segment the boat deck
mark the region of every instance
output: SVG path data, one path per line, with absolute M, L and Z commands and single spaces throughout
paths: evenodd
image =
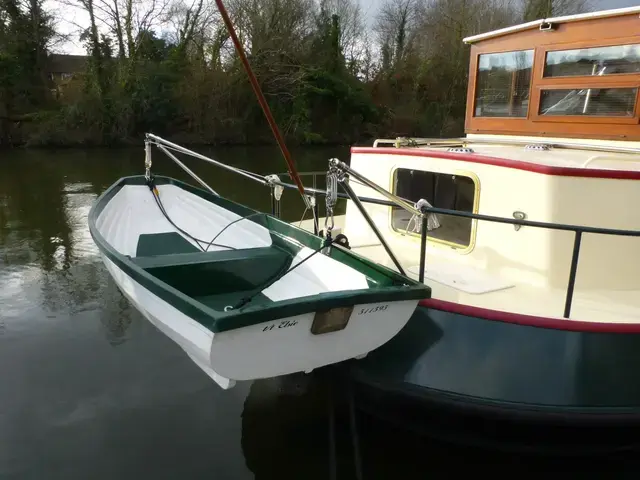
M 636 154 L 612 152 L 600 152 L 578 149 L 556 149 L 552 148 L 548 150 L 527 150 L 522 146 L 485 143 L 479 144 L 475 143 L 468 146 L 474 150 L 475 154 L 507 160 L 554 167 L 563 167 L 593 169 L 622 170 L 629 171 L 640 171 L 640 156 Z M 445 151 L 448 149 L 428 147 L 426 149 L 433 151 Z
M 566 290 L 537 287 L 523 282 L 516 282 L 466 266 L 456 269 L 456 265 L 450 256 L 444 256 L 441 249 L 428 247 L 425 274 L 425 283 L 432 288 L 432 298 L 439 300 L 475 307 L 545 318 L 562 319 L 566 296 Z M 615 290 L 580 289 L 578 281 L 573 298 L 570 320 L 590 322 L 619 323 L 640 323 L 640 290 Z M 385 237 L 407 274 L 410 278 L 418 279 L 419 271 L 419 245 L 408 249 L 406 243 L 396 241 L 391 237 Z M 394 265 L 382 245 L 363 245 L 351 244 L 352 251 L 383 265 L 395 269 Z M 336 229 L 344 230 L 345 216 L 335 216 Z M 313 230 L 312 220 L 306 220 L 299 224 L 301 228 Z M 320 219 L 320 224 L 324 224 L 324 219 Z
M 512 163 L 519 163 L 544 167 L 560 168 L 604 170 L 631 171 L 635 172 L 640 171 L 640 155 L 636 153 L 588 149 L 577 146 L 573 148 L 563 148 L 535 149 L 525 148 L 526 144 L 515 144 L 503 143 L 499 140 L 492 140 L 488 139 L 485 141 L 468 143 L 464 147 L 472 150 L 471 155 Z M 462 142 L 451 142 L 441 141 L 428 145 L 407 146 L 393 149 L 394 154 L 410 151 L 414 156 L 417 152 L 426 156 L 433 153 L 451 155 L 462 153 L 468 156 L 466 152 L 450 152 L 449 148 L 462 148 Z M 367 147 L 354 147 L 353 151 L 358 152 L 373 151 L 379 153 L 384 150 L 385 144 L 375 148 Z M 531 144 L 544 144 L 544 140 L 537 139 Z M 553 141 L 549 141 L 549 145 L 553 145 Z

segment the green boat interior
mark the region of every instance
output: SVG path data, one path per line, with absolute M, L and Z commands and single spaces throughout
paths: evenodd
M 268 247 L 233 250 L 221 250 L 204 252 L 189 242 L 177 232 L 146 234 L 140 235 L 135 256 L 132 260 L 135 264 L 158 279 L 212 309 L 222 311 L 225 306 L 235 304 L 243 298 L 253 293 L 256 289 L 287 269 L 291 264 L 293 256 L 287 249 L 275 244 Z M 252 304 L 273 303 L 266 296 L 259 294 L 252 300 Z
M 214 310 L 223 311 L 226 306 L 236 304 L 244 298 L 251 295 L 269 282 L 289 269 L 295 256 L 301 247 L 278 235 L 272 235 L 272 246 L 232 250 L 220 250 L 203 252 L 177 232 L 165 232 L 139 235 L 135 258 L 131 258 L 132 262 L 159 280 L 188 296 Z M 392 276 L 383 275 L 375 268 L 370 272 L 364 272 L 370 288 L 377 288 L 400 285 L 400 281 Z M 274 302 L 260 292 L 252 300 L 251 305 L 269 304 Z M 335 260 L 342 261 L 348 259 L 354 262 L 347 254 L 334 248 L 332 256 L 345 257 Z M 369 270 L 365 265 L 357 265 L 359 270 Z

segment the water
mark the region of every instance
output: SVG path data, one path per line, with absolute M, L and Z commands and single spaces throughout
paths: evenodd
M 143 173 L 142 148 L 119 150 L 1 151 L 0 158 L 0 479 L 174 479 L 330 479 L 326 398 L 314 387 L 300 390 L 280 379 L 239 383 L 233 390 L 221 391 L 184 353 L 133 309 L 117 290 L 100 261 L 87 228 L 87 214 L 94 199 L 119 177 Z M 594 469 L 594 465 L 537 460 L 527 464 L 521 457 L 496 455 L 443 445 L 396 430 L 369 419 L 360 418 L 365 478 L 417 478 L 433 473 L 487 467 L 512 474 L 528 471 L 535 465 L 554 471 Z M 269 189 L 213 167 L 191 161 L 189 165 L 222 194 L 255 208 L 270 209 Z M 265 174 L 286 170 L 276 148 L 227 148 L 218 150 L 198 149 L 237 166 Z M 301 170 L 324 170 L 330 157 L 349 159 L 346 147 L 294 151 Z M 337 427 L 339 479 L 354 478 L 347 426 L 342 420 Z M 298 220 L 304 211 L 295 191 L 285 191 L 282 212 L 284 219 Z M 158 152 L 154 156 L 154 171 L 183 179 L 188 178 Z M 597 465 L 609 473 L 621 465 L 605 462 Z

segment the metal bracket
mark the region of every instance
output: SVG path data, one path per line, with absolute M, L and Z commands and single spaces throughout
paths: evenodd
M 151 176 L 152 158 L 151 148 L 151 144 L 149 140 L 145 140 L 145 177 L 147 181 L 150 180 Z
M 267 184 L 271 189 L 272 214 L 278 218 L 280 218 L 281 210 L 281 206 L 280 202 L 284 189 L 280 182 L 279 176 L 275 174 L 271 174 L 264 177 Z
M 408 276 L 382 234 L 373 221 L 365 208 L 359 198 L 352 189 L 348 181 L 350 173 L 359 180 L 369 185 L 374 183 L 353 171 L 345 164 L 335 159 L 330 159 L 330 169 L 334 169 L 339 172 L 338 179 L 339 182 L 351 201 L 354 203 L 376 236 L 398 270 L 403 276 Z M 422 214 L 414 208 L 410 207 L 420 215 Z M 382 187 L 376 186 L 379 190 Z
M 460 153 L 467 154 L 474 153 L 473 149 L 469 147 L 452 147 L 448 149 L 448 152 L 453 153 Z
M 513 213 L 513 217 L 518 220 L 525 220 L 527 217 L 526 213 L 521 211 L 514 211 Z M 514 229 L 515 231 L 519 231 L 522 226 L 523 225 L 514 224 Z
M 525 145 L 524 150 L 529 151 L 547 151 L 551 149 L 551 146 L 548 144 L 529 144 Z
M 307 198 L 307 200 L 312 208 L 316 206 L 316 199 L 315 195 L 305 195 Z
M 265 176 L 265 179 L 270 187 L 273 189 L 273 193 L 276 201 L 280 201 L 284 190 L 284 187 L 280 183 L 280 178 L 275 174 Z

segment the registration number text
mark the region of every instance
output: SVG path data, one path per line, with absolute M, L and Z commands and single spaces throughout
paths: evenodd
M 359 315 L 363 315 L 384 311 L 388 309 L 388 305 L 384 304 L 386 305 L 381 305 L 374 307 L 369 307 L 363 308 L 356 314 Z

